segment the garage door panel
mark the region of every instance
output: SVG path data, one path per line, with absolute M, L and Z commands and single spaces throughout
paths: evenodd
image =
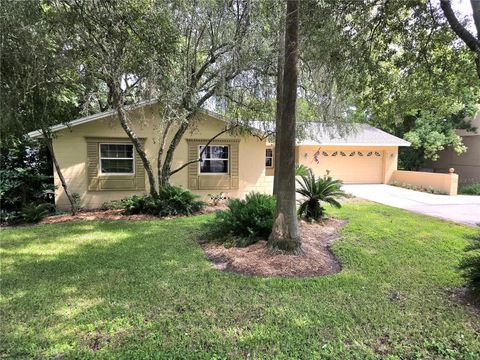
M 342 180 L 345 183 L 383 183 L 383 153 L 382 151 L 355 149 L 357 150 L 346 150 L 318 151 L 313 158 L 311 167 L 316 175 L 320 176 L 325 174 L 327 169 L 330 170 L 330 174 L 333 178 Z

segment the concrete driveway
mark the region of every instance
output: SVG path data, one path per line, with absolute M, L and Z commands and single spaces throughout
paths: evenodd
M 474 226 L 480 224 L 480 196 L 459 195 L 455 196 L 440 195 L 425 193 L 383 184 L 347 184 L 343 186 L 345 191 L 357 197 L 383 204 L 444 219 Z

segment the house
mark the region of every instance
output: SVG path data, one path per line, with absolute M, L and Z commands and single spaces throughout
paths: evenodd
M 50 129 L 54 134 L 53 147 L 67 183 L 71 191 L 79 194 L 82 208 L 98 208 L 105 202 L 143 193 L 149 188 L 142 162 L 121 126 L 113 110 L 77 119 Z M 308 135 L 298 142 L 296 153 L 298 163 L 311 167 L 316 174 L 323 175 L 328 168 L 331 175 L 348 183 L 389 183 L 397 166 L 398 146 L 409 146 L 408 142 L 365 124 L 356 125 L 350 134 L 341 134 L 319 123 L 309 123 L 301 130 Z M 266 139 L 255 134 L 236 136 L 225 133 L 212 141 L 201 162 L 191 164 L 171 177 L 171 184 L 191 189 L 205 199 L 211 194 L 223 192 L 232 197 L 241 197 L 252 191 L 272 193 L 273 183 L 274 148 Z M 186 133 L 178 146 L 173 158 L 172 170 L 198 157 L 202 147 L 225 127 L 225 120 L 219 115 L 204 110 L 199 116 L 193 129 Z M 144 144 L 146 153 L 153 167 L 154 174 L 157 174 L 156 157 L 159 147 L 158 138 L 160 113 L 158 103 L 147 101 L 128 108 L 128 114 L 136 134 Z M 68 209 L 68 202 L 57 175 L 53 175 L 57 187 L 55 199 L 58 209 Z M 28 134 L 34 138 L 42 137 L 39 130 Z M 252 121 L 252 127 L 260 131 Z
M 397 170 L 398 146 L 410 146 L 410 143 L 367 124 L 351 124 L 340 128 L 319 122 L 303 122 L 298 125 L 297 133 L 300 134 L 296 148 L 296 162 L 311 168 L 318 177 L 324 175 L 328 170 L 333 177 L 341 180 L 345 183 L 381 183 L 388 184 L 392 179 L 393 173 Z M 271 168 L 266 175 L 274 175 Z M 271 145 L 273 154 L 275 149 Z
M 454 168 L 455 172 L 459 174 L 459 184 L 468 184 L 480 182 L 480 113 L 479 111 L 473 120 L 471 122 L 472 127 L 476 128 L 476 131 L 472 132 L 468 132 L 464 130 L 456 130 L 457 134 L 462 137 L 463 142 L 467 148 L 467 152 L 460 154 L 458 154 L 450 147 L 444 150 L 439 153 L 439 160 L 435 161 L 428 161 L 426 164 L 426 169 L 434 172 L 445 173 L 449 171 L 447 169 Z

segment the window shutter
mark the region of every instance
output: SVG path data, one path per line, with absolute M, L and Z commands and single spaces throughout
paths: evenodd
M 231 154 L 230 156 L 231 158 L 230 163 L 231 183 L 230 188 L 233 189 L 238 189 L 239 187 L 239 141 L 230 143 Z
M 198 162 L 194 162 L 188 166 L 188 185 L 189 189 L 194 190 L 199 190 L 198 177 Z M 187 140 L 188 146 L 188 161 L 192 161 L 198 158 L 198 147 L 200 144 L 200 142 Z
M 199 162 L 194 162 L 188 166 L 188 187 L 192 190 L 220 190 L 239 189 L 239 139 L 217 139 L 209 143 L 212 145 L 229 145 L 229 173 L 216 175 L 212 174 L 206 175 L 199 175 Z M 209 141 L 209 139 L 187 139 L 188 149 L 188 161 L 190 161 L 198 159 L 200 145 L 206 145 Z
M 89 191 L 96 191 L 100 190 L 99 187 L 98 177 L 99 169 L 99 147 L 98 142 L 90 141 L 87 140 L 87 166 L 88 188 Z
M 139 154 L 134 147 L 135 170 L 135 174 L 129 175 L 99 175 L 99 143 L 131 143 L 129 138 L 98 138 L 86 137 L 87 151 L 87 167 L 88 191 L 116 190 L 121 191 L 141 191 L 145 190 L 145 170 Z M 145 138 L 140 139 L 143 146 L 145 143 Z

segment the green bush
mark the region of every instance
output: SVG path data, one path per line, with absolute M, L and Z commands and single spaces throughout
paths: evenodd
M 122 200 L 111 200 L 113 201 L 108 201 L 103 203 L 100 208 L 102 210 L 111 210 L 120 209 L 124 209 L 124 206 Z
M 464 277 L 467 279 L 469 285 L 472 289 L 477 298 L 480 300 L 480 233 L 473 237 L 473 243 L 466 248 L 467 255 L 461 262 L 459 267 L 463 272 Z
M 41 204 L 36 204 L 32 203 L 24 206 L 21 210 L 21 217 L 25 223 L 36 223 L 40 221 L 47 216 L 50 212 L 51 205 L 43 203 Z
M 224 211 L 217 211 L 215 214 L 215 219 L 207 224 L 205 236 L 209 239 L 236 246 L 247 246 L 261 239 L 267 239 L 271 231 L 275 212 L 276 202 L 274 196 L 252 192 L 246 196 L 245 200 L 235 199 L 229 199 L 227 202 L 228 209 Z
M 469 195 L 480 195 L 480 183 L 476 183 L 474 184 L 463 186 L 461 187 L 459 192 L 460 194 Z
M 165 216 L 184 215 L 190 215 L 202 210 L 205 204 L 201 201 L 197 200 L 198 196 L 194 194 L 190 191 L 179 187 L 169 186 L 161 187 L 158 197 L 153 197 L 149 195 L 137 196 L 137 195 L 121 200 L 125 214 L 147 214 L 161 217 Z
M 321 207 L 321 202 L 325 202 L 340 209 L 341 205 L 336 199 L 341 197 L 345 197 L 346 195 L 341 189 L 342 182 L 339 180 L 333 180 L 332 177 L 316 178 L 312 171 L 308 171 L 307 174 L 300 175 L 301 179 L 296 179 L 299 186 L 296 192 L 304 197 L 300 202 L 299 210 L 298 211 L 299 215 L 311 220 L 319 220 L 325 215 L 325 208 Z
M 6 222 L 12 224 L 23 221 L 20 209 L 29 204 L 50 203 L 53 210 L 54 198 L 54 189 L 53 178 L 51 175 L 51 164 L 46 153 L 46 149 L 40 146 L 34 141 L 28 138 L 18 138 L 11 136 L 4 136 L 0 142 L 0 180 L 0 222 Z

